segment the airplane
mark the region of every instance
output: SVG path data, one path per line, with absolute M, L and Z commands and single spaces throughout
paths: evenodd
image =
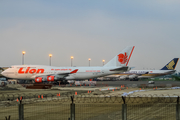
M 130 70 L 126 72 L 124 72 L 117 74 L 106 76 L 104 77 L 107 78 L 119 78 L 121 80 L 129 79 L 131 80 L 135 80 L 135 81 L 139 79 L 140 78 L 149 78 L 161 76 L 172 74 L 176 71 L 175 69 L 178 62 L 179 58 L 175 58 L 173 59 L 161 69 L 159 70 Z
M 122 72 L 127 71 L 130 69 L 127 65 L 129 61 L 135 46 L 128 46 L 124 49 L 117 55 L 106 64 L 104 66 L 100 67 L 58 67 L 39 65 L 16 65 L 12 66 L 1 73 L 4 76 L 8 78 L 16 79 L 21 80 L 19 79 L 26 80 L 34 80 L 36 84 L 37 83 L 40 83 L 50 81 L 48 82 L 57 81 L 61 81 L 61 83 L 67 83 L 67 80 L 82 80 L 96 78 L 101 76 L 105 76 Z

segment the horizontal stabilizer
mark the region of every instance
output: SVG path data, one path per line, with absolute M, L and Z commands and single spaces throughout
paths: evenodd
M 130 68 L 126 66 L 124 66 L 119 68 L 113 69 L 109 70 L 111 71 L 126 71 Z

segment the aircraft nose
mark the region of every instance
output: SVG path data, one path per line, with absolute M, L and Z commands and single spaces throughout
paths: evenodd
M 8 73 L 6 69 L 5 71 L 4 71 L 0 73 L 2 76 L 7 77 L 8 75 Z
M 2 74 L 4 77 L 5 73 L 4 75 L 5 72 L 3 72 L 5 71 L 1 72 L 1 76 Z

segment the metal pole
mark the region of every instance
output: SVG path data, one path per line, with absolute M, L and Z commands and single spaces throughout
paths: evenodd
M 89 67 L 90 65 L 90 59 L 89 61 Z
M 24 65 L 24 54 L 22 54 L 22 65 Z
M 50 67 L 51 65 L 51 56 L 50 58 Z
M 71 68 L 72 66 L 72 58 L 71 60 Z
M 103 60 L 103 67 L 104 65 L 105 60 L 103 58 L 102 62 Z
M 124 97 L 122 95 L 122 97 L 124 104 L 122 104 L 122 120 L 127 120 L 127 104 L 124 102 L 126 102 Z
M 122 104 L 122 120 L 127 120 L 127 104 Z
M 19 104 L 19 120 L 24 120 L 24 105 L 23 104 Z
M 73 103 L 71 103 L 71 120 L 75 120 L 75 104 Z
M 179 95 L 177 99 L 176 112 L 176 120 L 180 120 L 180 110 L 179 99 Z
M 18 98 L 20 102 L 19 107 L 19 120 L 24 120 L 24 104 L 22 104 L 22 100 Z
M 180 120 L 180 105 L 178 103 L 176 106 L 176 120 Z
M 70 111 L 71 109 L 70 113 L 71 111 L 71 120 L 75 120 L 75 105 L 73 101 L 74 101 L 74 96 L 71 96 L 71 100 L 72 102 L 70 106 Z

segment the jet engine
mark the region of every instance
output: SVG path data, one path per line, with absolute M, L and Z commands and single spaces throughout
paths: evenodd
M 138 81 L 138 75 L 130 75 L 129 77 L 130 81 Z
M 49 81 L 47 82 L 58 80 L 54 77 L 56 76 L 40 76 L 42 77 L 37 77 L 35 78 L 35 82 L 38 83 L 46 82 Z
M 130 74 L 129 79 L 134 79 L 138 77 L 137 75 L 131 75 Z
M 124 75 L 122 76 L 120 76 L 120 80 L 125 80 L 129 77 L 125 75 Z
M 54 81 L 55 79 L 54 80 L 55 76 L 47 76 L 47 81 Z
M 36 77 L 35 80 L 36 83 L 41 83 L 43 78 L 41 77 Z

